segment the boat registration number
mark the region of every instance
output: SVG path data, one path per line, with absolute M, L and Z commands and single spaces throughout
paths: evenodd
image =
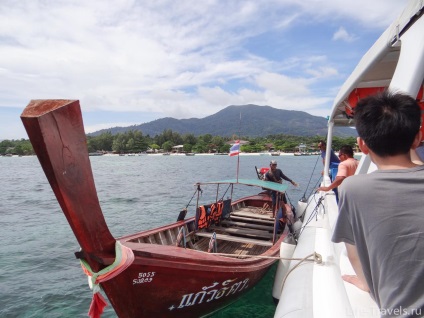
M 133 280 L 133 285 L 138 284 L 149 283 L 153 281 L 153 277 L 155 276 L 155 272 L 142 272 L 138 274 L 138 278 L 134 279 Z

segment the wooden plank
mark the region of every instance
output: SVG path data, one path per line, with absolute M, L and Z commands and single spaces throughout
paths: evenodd
M 231 215 L 243 217 L 265 220 L 271 220 L 273 219 L 271 214 L 265 214 L 255 213 L 250 210 L 240 209 L 242 210 L 238 210 L 231 213 Z M 258 211 L 260 210 L 258 207 Z
M 251 229 L 230 228 L 222 227 L 211 226 L 210 229 L 212 229 L 216 231 L 220 231 L 231 234 L 241 236 L 247 236 L 255 238 L 268 239 L 272 239 L 273 235 L 273 234 L 266 231 Z
M 273 225 L 274 224 L 274 220 L 272 219 L 268 220 L 262 219 L 254 219 L 246 217 L 237 216 L 232 214 L 230 217 L 231 220 L 240 221 L 247 221 L 263 224 Z
M 217 239 L 219 240 L 223 240 L 235 242 L 248 243 L 264 246 L 272 246 L 273 244 L 272 242 L 268 241 L 264 241 L 255 239 L 233 236 L 221 234 L 216 234 Z M 212 237 L 213 233 L 205 232 L 197 232 L 196 235 L 202 237 Z
M 274 226 L 272 225 L 274 224 L 265 225 L 261 225 L 252 223 L 244 222 L 236 222 L 227 220 L 223 220 L 220 225 L 224 225 L 234 227 L 240 227 L 258 229 L 260 230 L 273 231 Z

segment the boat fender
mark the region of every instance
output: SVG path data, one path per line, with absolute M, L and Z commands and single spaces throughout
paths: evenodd
M 208 249 L 208 253 L 217 253 L 218 250 L 217 245 L 216 234 L 214 231 L 213 233 L 209 243 Z
M 302 217 L 306 210 L 307 206 L 307 201 L 306 199 L 302 199 L 298 201 L 297 207 L 296 212 L 297 210 L 297 216 L 298 218 Z
M 183 241 L 183 247 L 186 248 L 186 237 L 185 228 L 183 225 L 179 230 L 176 240 L 175 246 L 179 247 L 182 241 Z
M 281 258 L 278 262 L 278 266 L 276 272 L 273 287 L 272 294 L 274 302 L 277 304 L 280 298 L 281 294 L 281 289 L 284 278 L 288 271 L 290 264 L 291 260 L 290 259 L 293 255 L 294 251 L 296 247 L 296 242 L 293 236 L 289 234 L 284 239 L 280 246 L 280 258 Z
M 295 238 L 298 238 L 302 227 L 302 221 L 298 219 L 292 226 L 294 233 Z

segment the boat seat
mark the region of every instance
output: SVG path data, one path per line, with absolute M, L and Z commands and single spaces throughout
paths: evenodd
M 239 236 L 244 236 L 257 238 L 261 239 L 270 240 L 273 238 L 273 234 L 266 231 L 251 229 L 231 228 L 212 226 L 210 228 L 215 231 L 219 231 L 227 233 L 232 235 Z
M 253 222 L 258 224 L 269 225 L 273 226 L 274 222 L 274 220 L 272 219 L 267 219 L 269 220 L 256 218 L 246 217 L 240 216 L 232 214 L 230 217 L 230 220 L 233 221 L 233 220 L 236 221 Z
M 230 227 L 243 228 L 249 228 L 268 231 L 273 231 L 274 228 L 273 223 L 265 224 L 267 225 L 251 223 L 247 222 L 240 222 L 228 220 L 223 220 L 221 223 L 221 225 Z
M 264 241 L 255 239 L 240 237 L 222 234 L 216 234 L 216 239 L 219 240 L 223 240 L 242 243 L 259 245 L 264 246 L 271 246 L 274 244 L 270 241 Z M 198 232 L 194 235 L 196 235 L 200 237 L 206 237 L 211 238 L 213 234 L 214 233 L 206 232 Z

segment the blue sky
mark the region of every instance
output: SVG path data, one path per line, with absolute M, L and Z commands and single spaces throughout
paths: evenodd
M 18 117 L 31 99 L 79 99 L 81 104 L 86 132 L 112 127 L 139 124 L 163 117 L 186 118 L 203 118 L 231 105 L 258 104 L 282 109 L 299 110 L 320 116 L 328 116 L 336 93 L 365 52 L 400 13 L 406 4 L 407 0 L 359 0 L 351 1 L 329 0 L 256 0 L 252 1 L 222 0 L 139 1 L 133 0 L 102 1 L 2 0 L 0 6 L 0 140 L 28 138 Z

